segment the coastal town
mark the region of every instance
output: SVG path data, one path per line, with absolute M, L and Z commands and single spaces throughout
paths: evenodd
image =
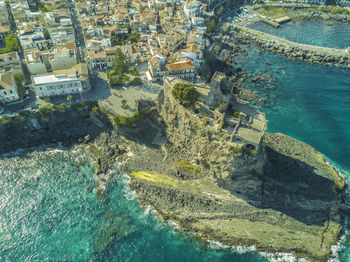
M 214 1 L 202 2 L 193 0 L 189 1 L 114 1 L 110 0 L 96 1 L 63 0 L 57 1 L 22 0 L 16 1 L 1 2 L 0 6 L 2 15 L 0 69 L 1 69 L 0 110 L 2 114 L 12 115 L 17 112 L 29 113 L 51 103 L 60 104 L 68 104 L 85 101 L 98 101 L 108 110 L 126 115 L 133 113 L 124 109 L 127 102 L 135 112 L 137 100 L 145 96 L 145 92 L 132 89 L 138 86 L 162 88 L 164 77 L 173 77 L 204 86 L 207 79 L 203 79 L 201 67 L 205 61 L 204 53 L 220 51 L 220 41 L 213 33 L 218 26 L 217 13 L 221 14 L 227 1 Z M 230 5 L 229 10 L 236 10 L 236 18 L 222 22 L 228 27 L 233 23 L 235 30 L 247 32 L 250 37 L 256 36 L 244 26 L 248 21 L 264 20 L 272 26 L 290 21 L 289 16 L 279 17 L 273 20 L 254 11 L 260 5 L 254 5 L 255 9 L 246 8 L 241 3 Z M 213 110 L 224 102 L 230 110 L 234 104 L 241 107 L 233 95 L 234 90 L 229 88 L 230 95 L 223 100 L 219 98 L 213 103 L 206 100 Z M 263 118 L 264 123 L 252 136 L 260 137 L 254 141 L 254 148 L 260 143 L 266 124 Z M 295 5 L 324 5 L 324 2 L 300 1 Z M 343 0 L 336 4 L 345 7 L 349 2 Z M 345 64 L 349 61 L 347 57 L 340 57 Z M 239 128 L 236 124 L 232 125 L 236 133 Z M 208 94 L 211 88 L 207 84 L 205 88 Z M 252 112 L 255 110 L 246 105 L 248 111 Z M 221 120 L 217 115 L 213 122 Z M 330 62 L 334 57 L 327 57 Z M 269 37 L 263 36 L 264 41 Z M 225 11 L 221 17 L 225 18 Z M 281 50 L 286 50 L 283 45 Z
M 121 185 L 121 174 L 129 180 L 121 191 L 130 191 L 140 206 L 152 207 L 160 221 L 173 221 L 182 231 L 191 232 L 195 238 L 231 246 L 254 247 L 254 251 L 273 257 L 289 254 L 297 259 L 307 259 L 312 262 L 325 262 L 338 256 L 333 249 L 343 234 L 350 209 L 346 199 L 346 179 L 313 147 L 281 132 L 268 130 L 268 112 L 276 112 L 284 106 L 274 106 L 273 101 L 291 98 L 278 88 L 280 77 L 290 74 L 290 78 L 301 77 L 282 65 L 274 65 L 274 59 L 290 59 L 296 68 L 300 62 L 313 66 L 332 66 L 346 70 L 350 67 L 350 46 L 328 47 L 295 41 L 261 31 L 252 26 L 260 23 L 275 30 L 300 21 L 318 20 L 327 21 L 326 29 L 333 28 L 335 23 L 350 23 L 350 0 L 284 0 L 278 1 L 184 0 L 0 0 L 0 170 L 40 151 L 41 155 L 50 152 L 50 160 L 64 151 L 65 157 L 56 157 L 59 162 L 72 152 L 80 157 L 72 157 L 61 166 L 77 165 L 69 170 L 78 178 L 84 173 L 79 185 L 88 196 L 80 197 L 100 201 L 97 205 L 126 200 L 124 194 L 120 199 L 110 195 L 115 184 Z M 108 261 L 115 247 L 127 239 L 134 237 L 134 227 L 129 225 L 133 219 L 126 219 L 122 211 L 108 210 L 97 214 L 104 221 L 100 226 L 96 221 L 96 235 L 89 235 L 88 261 Z M 253 56 L 262 60 L 263 69 L 249 71 L 242 63 Z M 309 122 L 300 117 L 301 112 L 291 107 L 287 109 L 293 114 L 293 126 L 301 127 Z M 65 179 L 51 161 L 49 165 L 41 167 L 51 171 L 57 185 Z M 40 181 L 40 171 L 21 187 L 24 191 Z M 279 53 L 270 60 L 259 57 L 263 52 Z M 79 258 L 85 255 L 85 250 L 79 250 Z M 272 96 L 262 96 L 262 90 Z M 82 182 L 86 177 L 90 178 L 89 183 Z M 283 118 L 277 118 L 282 126 Z

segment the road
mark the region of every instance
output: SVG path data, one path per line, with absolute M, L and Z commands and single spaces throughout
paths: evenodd
M 83 32 L 79 18 L 77 14 L 77 11 L 75 6 L 72 0 L 67 0 L 68 6 L 70 10 L 72 22 L 73 24 L 74 33 L 75 37 L 75 41 L 77 49 L 77 62 L 79 63 L 84 61 L 84 54 L 85 44 Z

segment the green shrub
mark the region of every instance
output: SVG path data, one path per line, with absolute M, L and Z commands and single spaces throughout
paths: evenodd
M 6 47 L 2 49 L 0 49 L 0 54 L 3 54 L 11 52 L 17 51 L 19 50 L 18 43 L 18 42 L 14 34 L 10 34 L 5 37 L 5 41 Z
M 126 75 L 123 75 L 122 78 L 122 82 L 126 82 L 129 81 L 130 77 Z
M 134 76 L 139 76 L 140 75 L 136 67 L 135 66 L 131 68 L 133 69 L 130 70 L 130 74 Z
M 136 85 L 134 86 L 138 85 L 141 85 L 142 84 L 142 80 L 139 78 L 135 78 L 128 84 L 131 85 Z
M 236 110 L 235 111 L 233 108 L 232 113 L 235 118 L 238 118 L 240 114 L 240 111 Z
M 195 104 L 195 103 L 198 99 L 198 93 L 194 86 L 195 85 L 184 83 L 176 83 L 172 91 L 172 95 L 180 102 L 180 104 L 184 105 L 185 107 L 189 107 Z
M 130 117 L 122 116 L 113 116 L 113 125 L 116 127 L 129 127 L 140 122 L 142 119 L 142 115 L 138 112 L 140 111 L 136 111 L 134 115 L 135 116 Z
M 225 102 L 224 102 L 220 103 L 220 104 L 216 109 L 218 110 L 224 107 L 227 103 Z

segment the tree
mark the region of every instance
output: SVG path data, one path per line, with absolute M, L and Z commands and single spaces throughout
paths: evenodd
M 14 34 L 10 34 L 5 37 L 6 48 L 0 49 L 0 54 L 8 53 L 10 52 L 17 51 L 19 50 L 18 45 L 17 39 L 16 38 Z
M 183 105 L 186 107 L 189 107 L 195 103 L 198 99 L 198 93 L 194 86 L 195 85 L 184 83 L 176 83 L 172 91 L 172 95 Z
M 210 33 L 214 32 L 214 31 L 216 27 L 216 21 L 213 19 L 209 19 L 204 21 L 206 26 L 207 26 L 207 32 Z
M 124 99 L 120 102 L 122 103 L 122 107 L 125 108 L 127 103 L 126 99 Z
M 50 35 L 48 30 L 46 28 L 45 30 L 44 28 L 43 33 L 45 40 L 49 40 L 50 39 Z
M 123 75 L 123 74 L 128 72 L 129 66 L 127 62 L 126 63 L 126 58 L 122 51 L 118 48 L 116 51 L 114 60 L 113 65 L 113 69 L 115 73 L 115 74 L 119 75 Z
M 16 82 L 18 94 L 20 98 L 23 98 L 24 97 L 25 89 L 25 84 L 24 86 L 25 79 L 24 75 L 20 73 L 18 73 L 14 75 L 15 80 Z
M 43 100 L 47 103 L 50 103 L 50 99 L 51 98 L 47 97 Z
M 68 95 L 66 99 L 67 99 L 68 102 L 69 100 L 70 104 L 73 97 L 70 95 Z

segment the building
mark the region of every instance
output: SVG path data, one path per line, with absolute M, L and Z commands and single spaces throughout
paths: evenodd
M 47 97 L 63 95 L 77 94 L 82 93 L 90 89 L 90 85 L 88 72 L 86 64 L 79 64 L 72 68 L 73 69 L 55 71 L 51 74 L 47 75 L 35 76 L 33 78 L 34 87 L 38 97 Z
M 164 58 L 153 57 L 148 64 L 148 72 L 146 72 L 147 79 L 151 82 L 157 82 L 162 81 L 164 75 L 176 77 L 182 79 L 187 79 L 195 77 L 197 72 L 196 68 L 194 64 L 191 59 L 186 59 L 172 63 L 166 63 Z
M 201 2 L 197 1 L 190 1 L 184 5 L 184 13 L 189 17 L 194 17 L 201 16 L 203 10 L 203 6 Z
M 7 103 L 15 101 L 19 99 L 19 97 L 16 83 L 13 72 L 5 72 L 7 73 L 2 73 L 0 76 L 0 101 L 4 103 Z

